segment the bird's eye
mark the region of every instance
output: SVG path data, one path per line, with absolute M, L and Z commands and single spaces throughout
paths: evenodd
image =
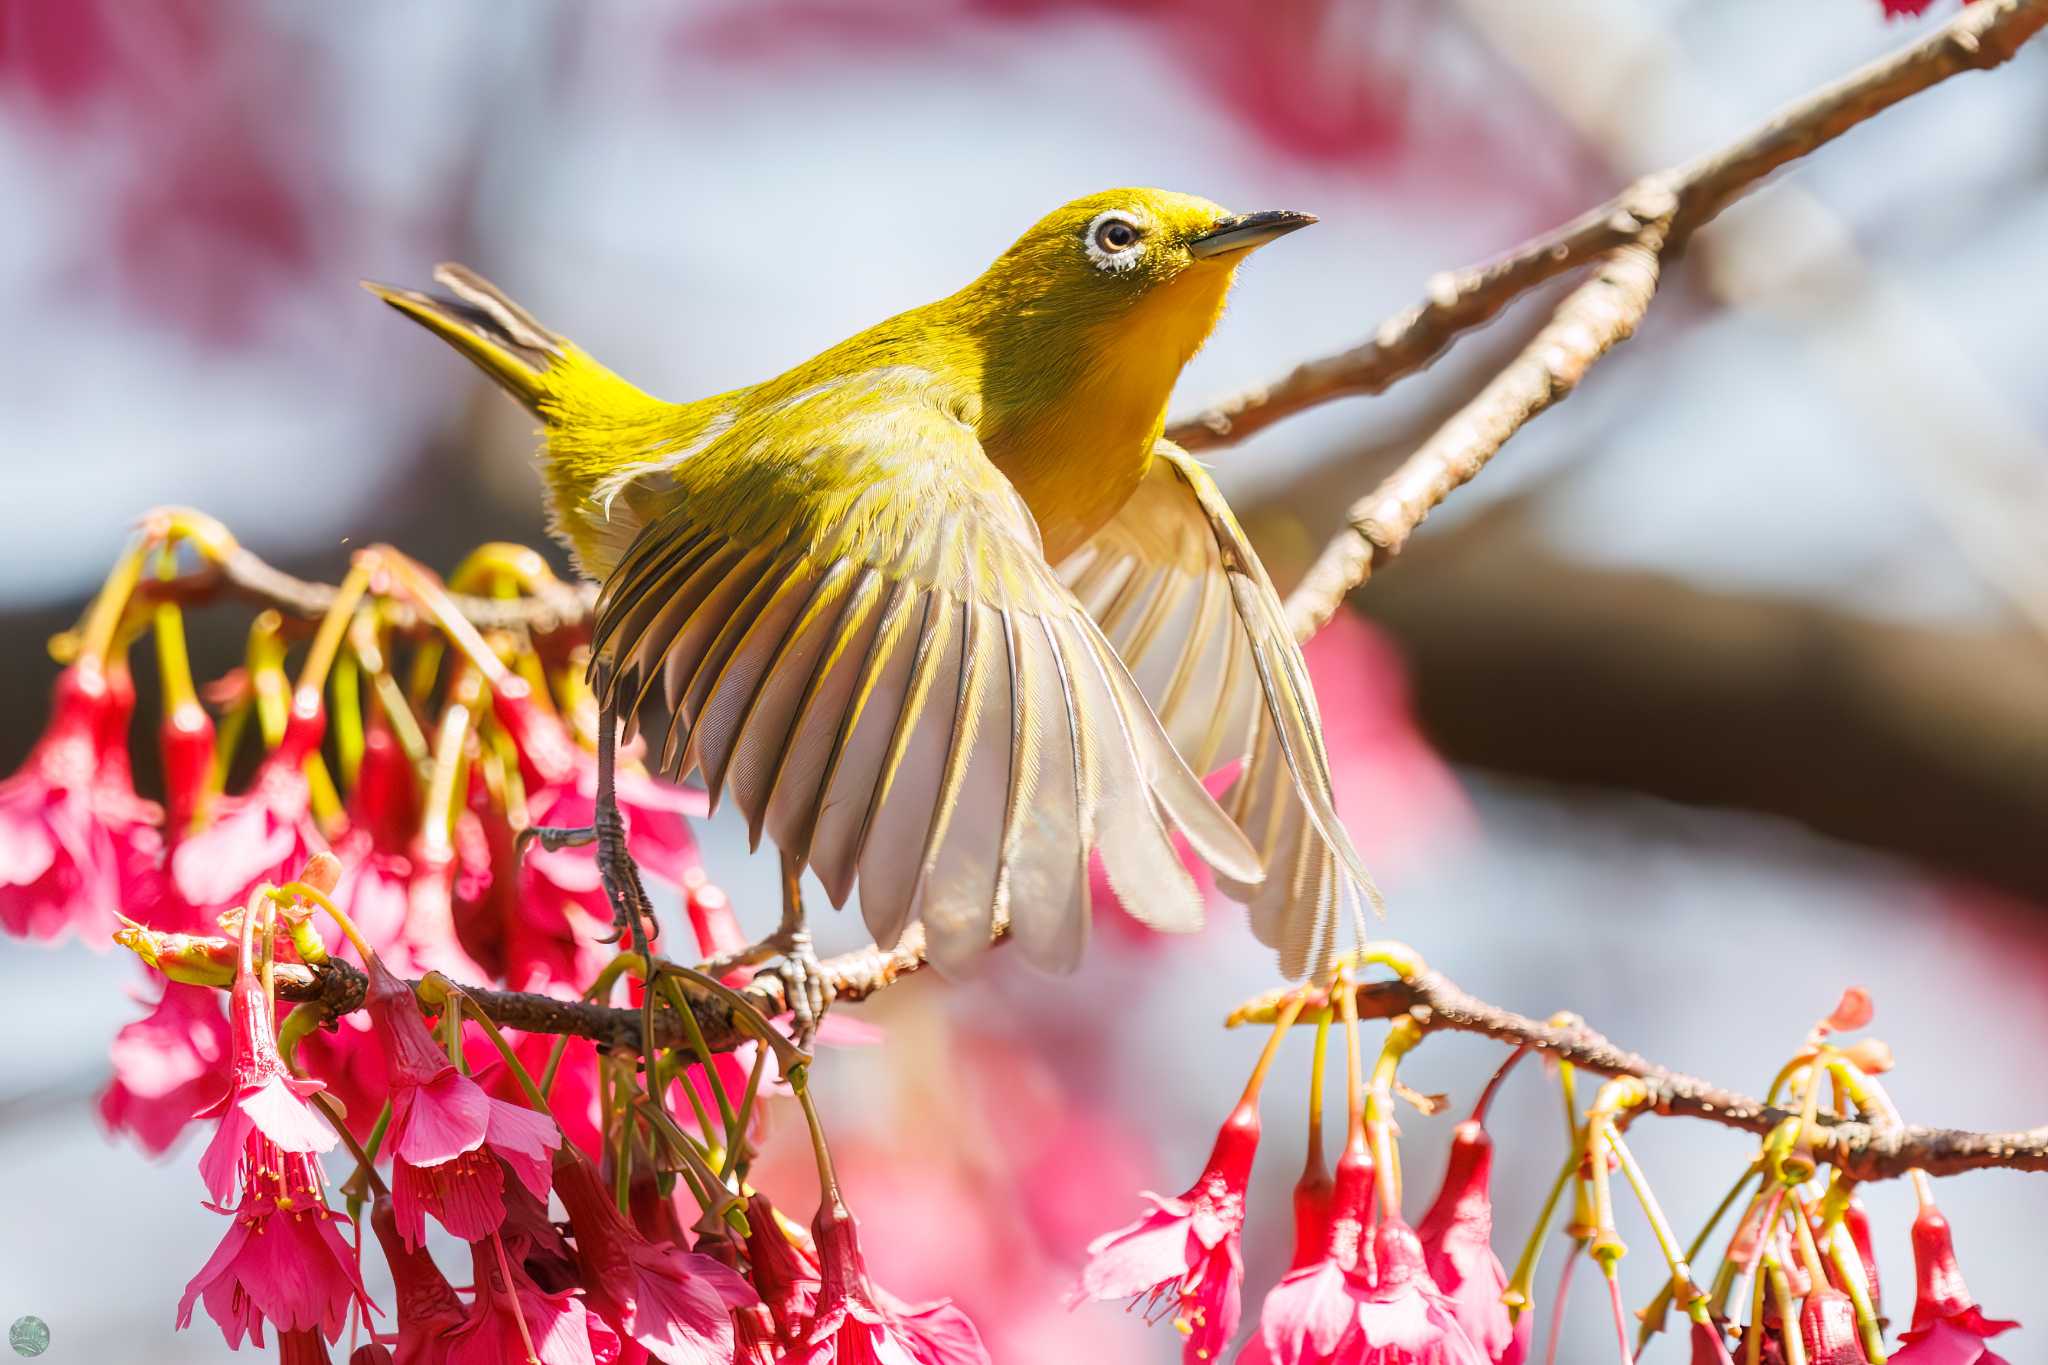
M 1104 251 L 1114 253 L 1124 251 L 1136 243 L 1140 235 L 1138 227 L 1123 219 L 1112 217 L 1099 224 L 1095 232 L 1095 242 Z

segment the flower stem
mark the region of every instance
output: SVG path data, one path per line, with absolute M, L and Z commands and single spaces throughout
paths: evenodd
M 691 1004 L 674 978 L 664 973 L 656 978 L 662 992 L 668 999 L 682 1027 L 692 1052 L 703 1069 L 719 1110 L 722 1129 L 729 1150 L 738 1137 L 735 1131 L 737 1116 L 723 1085 L 717 1080 L 714 1061 Z M 694 1088 L 689 1086 L 685 1078 L 685 1088 L 690 1091 L 695 1102 Z M 711 1135 L 708 1122 L 705 1128 L 706 1139 Z M 646 1044 L 652 1046 L 651 1037 Z
M 1627 1325 L 1627 1313 L 1624 1305 L 1616 1267 L 1610 1262 L 1604 1268 L 1615 1325 L 1622 1365 L 1634 1365 Z
M 1574 1271 L 1581 1258 L 1579 1254 L 1582 1248 L 1575 1244 L 1562 1270 L 1554 1299 L 1552 1316 L 1547 1334 L 1545 1358 L 1546 1365 L 1556 1365 L 1557 1354 L 1565 1308 L 1568 1301 Z
M 1516 1066 L 1531 1050 L 1527 1043 L 1515 1048 L 1496 1070 L 1483 1088 L 1469 1117 L 1475 1122 L 1484 1124 L 1492 1102 L 1503 1083 Z
M 281 903 L 296 899 L 305 901 L 320 908 L 332 918 L 350 943 L 354 946 L 366 967 L 377 960 L 376 954 L 352 920 L 327 894 L 301 881 L 294 881 L 270 890 L 269 896 Z
M 529 1365 L 539 1361 L 515 1288 L 511 1270 L 500 1234 L 494 1230 L 490 1237 L 500 1273 L 504 1283 L 504 1295 L 516 1323 Z
M 1693 1278 L 1688 1256 L 1681 1250 L 1674 1233 L 1645 1175 L 1612 1120 L 1605 1123 L 1606 1143 L 1615 1156 L 1651 1228 L 1669 1268 L 1674 1289 L 1688 1292 L 1686 1307 L 1689 1313 L 1691 1304 L 1702 1296 Z
M 361 669 L 356 655 L 351 649 L 338 656 L 331 672 L 331 698 L 330 713 L 342 785 L 353 791 L 358 780 L 365 744 L 361 688 Z
M 1393 1020 L 1374 1068 L 1367 1100 L 1367 1124 L 1375 1162 L 1377 1190 L 1383 1217 L 1397 1220 L 1401 1210 L 1401 1183 L 1398 1148 L 1393 1139 L 1393 1084 L 1400 1061 L 1422 1040 L 1422 1029 L 1412 1018 L 1404 1015 Z
M 550 1112 L 544 1095 L 497 1024 L 468 993 L 455 983 L 437 971 L 428 973 L 422 985 L 430 984 L 480 1027 L 498 1052 L 529 1102 L 530 1107 L 544 1114 Z
M 1549 1190 L 1533 1229 L 1525 1244 L 1503 1298 L 1510 1310 L 1511 1321 L 1530 1309 L 1534 1275 L 1549 1228 L 1564 1191 L 1580 1166 L 1580 1153 L 1573 1147 Z
M 1256 1104 L 1269 1070 L 1278 1053 L 1280 1043 L 1302 1011 L 1305 1003 L 1305 995 L 1298 993 L 1283 1004 L 1274 1022 L 1273 1029 L 1247 1082 L 1239 1102 L 1239 1107 L 1248 1107 Z
M 462 615 L 447 592 L 434 577 L 414 560 L 389 546 L 379 546 L 362 554 L 375 554 L 380 565 L 388 570 L 407 598 L 429 614 L 445 636 L 458 647 L 495 691 L 515 677 L 471 623 Z
M 266 609 L 258 614 L 250 626 L 245 667 L 253 705 L 265 746 L 274 747 L 281 741 L 290 712 L 289 686 L 283 668 L 286 650 L 281 638 L 282 616 L 274 609 Z
M 1799 1315 L 1790 1288 L 1789 1277 L 1784 1268 L 1772 1259 L 1766 1266 L 1772 1302 L 1776 1309 L 1781 1322 L 1780 1343 L 1786 1365 L 1808 1365 L 1803 1336 L 1799 1329 Z
M 311 1099 L 355 1159 L 359 1170 L 376 1195 L 383 1196 L 390 1194 L 389 1188 L 375 1167 L 375 1158 L 360 1145 L 350 1131 L 337 1101 L 325 1091 L 315 1091 Z
M 1699 1257 L 1714 1229 L 1732 1207 L 1752 1179 L 1758 1174 L 1760 1167 L 1753 1164 L 1729 1189 L 1685 1250 L 1683 1258 L 1689 1265 Z M 1665 1308 L 1674 1297 L 1673 1286 L 1667 1283 L 1642 1312 L 1643 1325 L 1638 1337 L 1637 1350 L 1640 1355 L 1654 1331 L 1660 1330 Z
M 325 688 L 327 677 L 357 606 L 366 592 L 377 563 L 374 553 L 366 551 L 357 555 L 354 564 L 338 586 L 331 602 L 319 625 L 300 672 L 297 690 L 300 699 L 311 697 L 315 705 Z
M 785 1073 L 805 1117 L 809 1130 L 819 1177 L 821 1203 L 828 1208 L 842 1208 L 843 1202 L 821 1121 L 810 1091 L 807 1067 L 800 1067 Z
M 745 1162 L 746 1134 L 765 1074 L 769 1053 L 768 1049 L 756 1047 L 754 1060 L 736 1120 L 736 1132 L 728 1144 L 721 1170 L 721 1178 L 730 1179 L 739 1174 Z
M 1318 1012 L 1315 1023 L 1309 1087 L 1308 1125 L 1304 1177 L 1326 1177 L 1327 1166 L 1324 1148 L 1324 1096 L 1327 1046 L 1331 1022 L 1330 1010 L 1324 1009 Z
M 109 653 L 130 599 L 141 578 L 148 554 L 155 542 L 146 536 L 134 542 L 120 554 L 89 609 L 80 631 L 79 661 L 97 667 L 103 664 Z

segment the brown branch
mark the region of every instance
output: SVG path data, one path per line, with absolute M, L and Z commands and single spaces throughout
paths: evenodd
M 1364 1018 L 1412 1017 L 1423 1029 L 1468 1032 L 1535 1049 L 1600 1075 L 1638 1077 L 1647 1083 L 1652 1111 L 1697 1118 L 1761 1136 L 1794 1114 L 1664 1066 L 1618 1046 L 1590 1028 L 1541 1022 L 1477 999 L 1437 972 L 1423 971 L 1409 979 L 1361 984 L 1357 989 L 1359 1013 Z M 1892 1178 L 1916 1168 L 1938 1176 L 1991 1168 L 2048 1172 L 2048 1127 L 2020 1132 L 1987 1133 L 1913 1126 L 1893 1131 L 1867 1123 L 1820 1119 L 1804 1146 L 1817 1162 L 1831 1163 L 1859 1181 Z M 642 1051 L 641 1010 L 557 999 L 544 995 L 464 986 L 463 990 L 498 1024 L 522 1031 L 587 1038 L 606 1049 L 632 1055 Z M 322 1001 L 333 1016 L 361 1007 L 365 981 L 360 971 L 337 958 L 319 966 L 281 965 L 275 969 L 278 995 L 289 1001 Z M 822 966 L 845 999 L 858 1000 L 925 966 L 921 944 L 910 944 L 889 953 L 872 947 L 828 959 Z M 700 995 L 690 1001 L 709 1049 L 730 1052 L 748 1039 L 729 1007 Z M 765 976 L 748 985 L 744 994 L 771 1017 L 786 1010 L 781 980 Z M 655 1011 L 656 1042 L 661 1047 L 682 1046 L 688 1036 L 665 1006 Z M 1268 1021 L 1271 1010 L 1254 1007 L 1235 1014 L 1232 1023 Z
M 643 1050 L 642 1011 L 535 993 L 462 985 L 460 989 L 499 1025 L 527 1032 L 588 1039 L 607 1050 L 636 1054 Z M 839 1002 L 857 1002 L 926 966 L 921 937 L 909 938 L 895 950 L 884 950 L 872 945 L 824 960 L 820 965 Z M 337 957 L 317 966 L 294 963 L 274 966 L 277 997 L 291 1002 L 317 1002 L 325 1005 L 331 1020 L 363 1006 L 367 981 L 361 970 Z M 750 1039 L 730 1007 L 705 995 L 688 996 L 706 1044 L 712 1052 L 732 1052 Z M 771 1019 L 789 1010 L 781 978 L 764 973 L 740 992 Z M 687 1045 L 688 1035 L 666 1005 L 655 1010 L 656 1044 L 663 1049 Z M 232 958 L 224 939 L 217 946 L 224 961 Z
M 300 579 L 273 566 L 239 544 L 220 560 L 192 573 L 168 580 L 144 579 L 136 590 L 143 600 L 170 600 L 195 604 L 226 598 L 255 602 L 301 618 L 316 619 L 324 615 L 337 592 L 334 585 Z M 450 594 L 465 617 L 481 630 L 524 628 L 542 636 L 586 623 L 596 596 L 592 585 L 551 582 L 539 585 L 535 594 L 511 599 Z M 394 605 L 395 615 L 404 609 Z
M 1484 324 L 1526 291 L 1647 236 L 1668 218 L 1668 244 L 1675 248 L 1776 169 L 1811 152 L 1893 105 L 1960 72 L 1998 67 L 2048 23 L 2048 0 L 1985 0 L 1967 7 L 1942 29 L 1797 101 L 1735 143 L 1679 166 L 1642 178 L 1607 202 L 1489 263 L 1435 276 L 1427 283 L 1425 300 L 1385 322 L 1371 340 L 1351 350 L 1305 362 L 1277 381 L 1242 391 L 1170 426 L 1168 436 L 1192 451 L 1232 443 L 1290 415 L 1340 396 L 1376 394 L 1431 363 L 1463 332 Z
M 1640 241 L 1614 250 L 1603 269 L 1561 302 L 1550 323 L 1484 388 L 1346 515 L 1346 527 L 1327 545 L 1288 599 L 1289 619 L 1298 638 L 1306 638 L 1327 622 L 1349 592 L 1366 581 L 1378 565 L 1398 554 L 1415 527 L 1454 490 L 1471 480 L 1524 424 L 1571 393 L 1594 362 L 1632 334 L 1653 299 L 1658 280 L 1662 230 L 1657 226 Z

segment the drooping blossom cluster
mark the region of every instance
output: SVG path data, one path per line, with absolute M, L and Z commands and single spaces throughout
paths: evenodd
M 1298 988 L 1252 1002 L 1233 1018 L 1272 1018 L 1275 1032 L 1197 1181 L 1179 1196 L 1143 1195 L 1149 1208 L 1136 1222 L 1095 1239 L 1072 1300 L 1123 1301 L 1180 1331 L 1188 1365 L 1232 1358 L 1244 1365 L 1523 1365 L 1532 1358 L 1534 1269 L 1561 1194 L 1575 1190 L 1570 1255 L 1592 1260 L 1607 1278 L 1620 1360 L 1628 1365 L 1676 1306 L 1685 1316 L 1693 1365 L 1730 1365 L 1735 1358 L 1816 1365 L 1866 1365 L 1887 1359 L 1881 1285 L 1868 1220 L 1851 1175 L 1805 1157 L 1800 1126 L 1839 1117 L 1896 1125 L 1899 1118 L 1876 1075 L 1890 1065 L 1890 1051 L 1874 1039 L 1844 1047 L 1836 1036 L 1865 1027 L 1874 1014 L 1867 993 L 1851 988 L 1782 1071 L 1771 1099 L 1797 1115 L 1763 1142 L 1724 1206 L 1741 1210 L 1718 1271 L 1704 1286 L 1696 1280 L 1620 1130 L 1626 1115 L 1652 1098 L 1643 1082 L 1627 1075 L 1605 1083 L 1573 1124 L 1576 1147 L 1511 1277 L 1496 1253 L 1490 1188 L 1493 1150 L 1484 1115 L 1516 1052 L 1454 1132 L 1442 1186 L 1415 1227 L 1403 1214 L 1399 1145 L 1392 1117 L 1396 1068 L 1423 1036 L 1414 1018 L 1396 1017 L 1368 1085 L 1360 1061 L 1355 986 L 1348 967 L 1327 988 Z M 1254 1326 L 1244 1328 L 1242 1244 L 1252 1163 L 1260 1135 L 1259 1094 L 1282 1037 L 1304 1010 L 1318 1016 L 1307 1164 L 1294 1190 L 1292 1262 L 1265 1294 Z M 1922 1205 L 1912 1230 L 1918 1292 L 1911 1319 L 1887 1358 L 1910 1365 L 2003 1365 L 1987 1342 L 2017 1324 L 1988 1317 L 1963 1284 L 1948 1223 L 1935 1205 L 1927 1176 L 1911 1172 Z M 1670 1264 L 1668 1287 L 1640 1312 L 1640 1339 L 1632 1343 L 1616 1265 L 1626 1251 L 1615 1222 L 1615 1184 L 1630 1187 Z M 1349 1063 L 1349 1133 L 1333 1176 L 1324 1164 L 1320 1090 L 1325 1040 L 1334 1015 L 1344 1015 Z M 1420 966 L 1408 948 L 1373 944 L 1359 954 L 1411 976 Z M 1571 1105 L 1574 1081 L 1568 1067 L 1559 1071 Z M 1553 1313 L 1563 1313 L 1568 1266 Z

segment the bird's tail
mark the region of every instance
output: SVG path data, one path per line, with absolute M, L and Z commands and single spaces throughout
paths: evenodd
M 433 278 L 449 293 L 433 294 L 366 281 L 365 288 L 451 345 L 544 422 L 548 441 L 542 459 L 555 531 L 568 543 L 588 571 L 601 576 L 639 528 L 641 516 L 629 503 L 613 505 L 635 461 L 644 458 L 668 435 L 676 409 L 644 392 L 541 323 L 489 281 L 460 264 L 444 263 L 436 267 Z
M 574 348 L 488 281 L 460 264 L 444 263 L 435 268 L 434 277 L 453 297 L 440 296 L 364 280 L 364 287 L 444 340 L 544 420 L 560 385 L 549 381 L 550 372 L 568 361 Z

